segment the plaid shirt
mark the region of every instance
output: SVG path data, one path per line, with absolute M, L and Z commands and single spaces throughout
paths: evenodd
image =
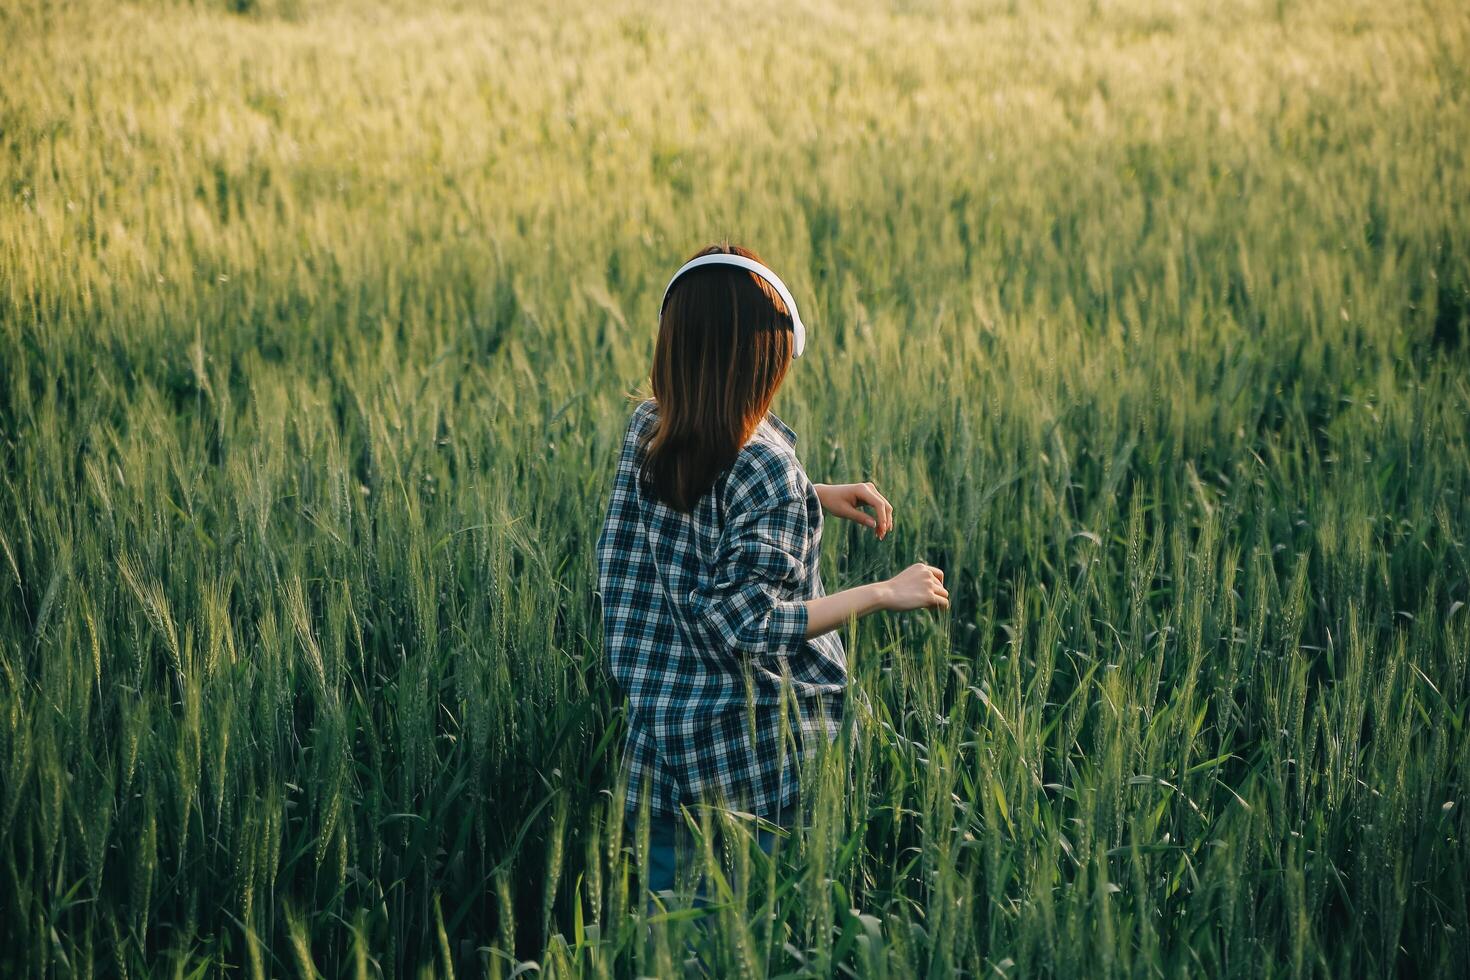
M 803 600 L 824 595 L 818 564 L 823 509 L 795 454 L 795 433 L 771 412 L 711 489 L 687 515 L 643 495 L 638 485 L 639 439 L 656 416 L 656 402 L 649 398 L 636 407 L 626 431 L 597 552 L 605 651 L 613 676 L 628 700 L 629 736 L 624 758 L 628 810 L 639 807 L 647 779 L 650 810 L 657 815 L 675 813 L 679 805 L 703 802 L 746 808 L 768 818 L 794 799 L 803 740 L 820 732 L 830 738 L 838 731 L 847 681 L 845 650 L 836 629 L 805 640 L 808 615 Z M 793 714 L 787 720 L 788 743 L 782 747 L 780 706 L 783 671 L 789 672 Z

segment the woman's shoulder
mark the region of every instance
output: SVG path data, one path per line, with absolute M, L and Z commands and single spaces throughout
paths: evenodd
M 759 500 L 800 499 L 805 497 L 807 479 L 793 448 L 777 430 L 764 421 L 754 434 L 739 451 L 731 468 L 731 487 L 738 496 Z

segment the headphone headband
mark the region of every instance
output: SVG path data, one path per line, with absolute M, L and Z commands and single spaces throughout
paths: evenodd
M 760 263 L 741 255 L 725 253 L 713 253 L 694 258 L 679 268 L 666 286 L 660 308 L 661 313 L 669 292 L 676 280 L 686 272 L 699 267 L 718 264 L 735 266 L 754 273 L 770 284 L 786 306 L 791 316 L 795 337 L 792 358 L 801 356 L 804 346 L 805 328 L 799 316 L 795 302 L 786 286 L 774 272 Z

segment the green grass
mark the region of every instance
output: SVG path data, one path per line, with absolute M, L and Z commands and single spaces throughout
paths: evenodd
M 686 937 L 726 976 L 1461 976 L 1470 965 L 1470 677 L 1470 15 L 1462 3 L 905 3 L 853 12 L 840 3 L 477 5 L 3 3 L 0 13 L 0 972 L 9 975 L 515 975 L 671 975 Z M 874 706 L 808 779 L 811 824 L 768 865 L 744 850 L 749 883 L 705 932 L 678 916 L 645 929 L 617 792 L 622 709 L 602 666 L 593 554 L 619 438 L 651 357 L 657 294 L 682 258 L 722 235 L 758 249 L 794 289 L 811 333 L 777 401 L 814 482 L 872 479 L 896 506 L 889 539 L 829 520 L 823 578 L 832 592 L 926 560 L 946 570 L 948 614 L 876 615 L 843 628 L 854 679 Z

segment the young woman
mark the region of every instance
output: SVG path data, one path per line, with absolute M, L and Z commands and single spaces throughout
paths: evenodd
M 628 700 L 629 737 L 624 757 L 629 812 L 647 803 L 653 824 L 644 887 L 655 893 L 672 887 L 680 806 L 713 804 L 746 810 L 783 826 L 790 818 L 803 742 L 819 733 L 830 739 L 837 733 L 847 681 L 845 652 L 836 626 L 875 611 L 948 606 L 942 571 L 920 561 L 893 578 L 826 595 L 817 567 L 824 511 L 865 524 L 882 540 L 892 528 L 892 507 L 871 483 L 811 484 L 796 455 L 796 433 L 768 409 L 793 359 L 802 353 L 805 329 L 788 290 L 751 250 L 712 244 L 679 269 L 665 291 L 651 373 L 653 397 L 636 404 L 625 434 L 597 552 L 605 647 L 612 674 Z M 787 730 L 792 746 L 782 744 L 782 682 L 789 683 Z

